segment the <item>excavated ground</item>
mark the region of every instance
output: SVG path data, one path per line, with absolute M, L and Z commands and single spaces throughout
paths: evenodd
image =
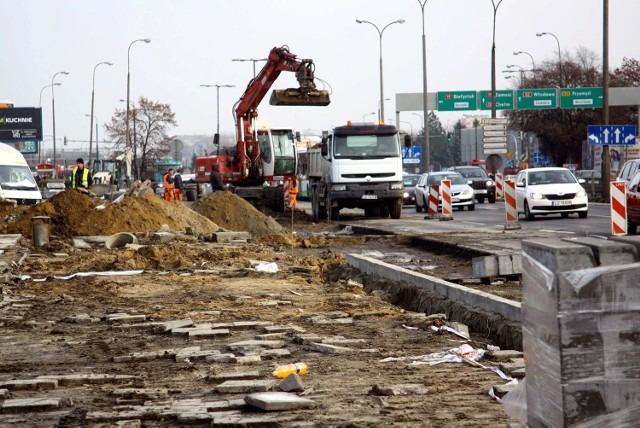
M 492 340 L 472 332 L 470 343 L 450 333 L 435 333 L 430 326 L 443 324 L 392 305 L 389 293 L 374 291 L 352 277 L 341 254 L 348 251 L 379 252 L 404 264 L 411 262 L 427 273 L 460 271 L 462 276 L 469 267 L 461 260 L 446 261 L 446 257 L 409 250 L 396 238 L 343 235 L 337 225 L 311 223 L 303 213 L 295 212 L 293 234 L 289 216 L 278 217 L 281 225 L 231 195 L 217 194 L 194 208 L 202 214 L 157 199 L 133 198 L 111 222 L 126 221 L 117 231 L 148 232 L 165 225 L 176 232 L 192 226 L 203 237 L 220 227 L 226 230 L 245 230 L 258 223 L 255 242 L 220 244 L 202 241 L 159 243 L 147 234 L 139 233 L 141 247 L 108 250 L 97 244 L 88 249 L 75 249 L 64 237 L 89 234 L 84 221 L 71 222 L 61 207 L 46 208 L 53 200 L 24 212 L 9 209 L 3 216 L 5 233 L 28 232 L 32 215 L 50 215 L 55 234 L 60 237 L 36 252 L 26 238 L 15 248 L 0 255 L 1 286 L 0 321 L 0 402 L 22 398 L 59 399 L 57 406 L 41 410 L 0 410 L 0 425 L 71 426 L 139 421 L 146 426 L 204 425 L 243 426 L 501 426 L 516 422 L 505 414 L 501 404 L 488 397 L 489 388 L 507 383 L 493 372 L 466 363 L 418 364 L 407 361 L 382 362 L 383 358 L 419 356 L 444 351 L 465 343 L 484 349 Z M 237 403 L 248 394 L 227 392 L 214 375 L 248 373 L 258 381 L 276 381 L 270 373 L 276 365 L 305 361 L 310 370 L 302 379 L 305 391 L 299 394 L 314 401 L 316 408 L 267 413 Z M 227 334 L 200 336 L 167 332 L 159 323 L 187 319 L 211 331 L 220 322 L 229 329 Z M 90 378 L 71 384 L 60 380 L 55 388 L 32 381 L 28 387 L 2 386 L 5 382 L 46 376 L 106 374 L 102 381 Z M 139 204 L 157 213 L 170 211 L 137 230 L 127 228 L 135 222 L 134 206 Z M 57 278 L 78 272 L 137 270 L 144 270 L 140 275 Z M 96 203 L 77 198 L 66 194 L 77 213 L 110 212 L 115 204 L 95 211 Z M 485 356 L 481 363 L 496 367 L 510 362 Z M 257 338 L 264 343 L 237 345 L 233 343 Z M 311 344 L 311 340 L 340 346 L 336 349 Z M 117 312 L 132 315 L 128 320 L 113 319 Z M 273 263 L 278 272 L 257 272 Z M 382 395 L 385 388 L 395 389 L 396 395 Z M 309 340 L 300 337 L 301 333 L 320 336 Z M 19 275 L 46 280 L 36 283 Z M 217 352 L 234 356 L 214 358 Z M 133 353 L 145 353 L 120 362 Z M 260 336 L 278 330 L 277 336 Z

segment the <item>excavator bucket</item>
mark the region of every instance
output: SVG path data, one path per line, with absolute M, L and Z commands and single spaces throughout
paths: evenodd
M 273 90 L 270 99 L 270 105 L 293 106 L 326 106 L 330 104 L 330 99 L 328 91 L 324 90 L 320 90 L 302 91 L 296 88 L 288 88 L 290 89 L 278 90 Z

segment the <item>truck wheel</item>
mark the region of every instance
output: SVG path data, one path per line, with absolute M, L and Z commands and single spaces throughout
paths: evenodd
M 332 221 L 338 220 L 340 208 L 338 207 L 333 207 L 331 201 L 330 197 L 327 196 L 326 200 L 325 200 L 328 217 L 329 220 Z
M 275 195 L 274 202 L 274 206 L 273 208 L 275 212 L 277 212 L 281 213 L 285 211 L 284 200 L 284 188 L 279 186 L 279 187 L 275 188 L 274 191 Z
M 365 217 L 369 218 L 374 216 L 373 213 L 373 209 L 370 207 L 366 207 L 368 208 L 364 208 Z
M 310 191 L 311 203 L 312 219 L 315 223 L 316 222 L 320 219 L 319 211 L 320 212 L 319 202 L 317 193 L 317 189 L 316 187 L 312 187 Z
M 386 206 L 381 207 L 380 210 L 380 216 L 383 218 L 388 218 L 390 214 L 390 207 L 385 205 Z
M 402 200 L 395 200 L 390 207 L 390 215 L 392 219 L 399 219 L 401 218 L 402 208 Z

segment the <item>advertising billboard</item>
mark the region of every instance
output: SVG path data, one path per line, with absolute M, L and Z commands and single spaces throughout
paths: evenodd
M 4 108 L 0 109 L 0 142 L 38 141 L 42 141 L 42 117 L 41 108 L 30 108 Z

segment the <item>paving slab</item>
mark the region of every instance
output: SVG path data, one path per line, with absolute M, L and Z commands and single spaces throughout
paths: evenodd
M 285 346 L 285 342 L 282 340 L 248 340 L 239 342 L 232 343 L 227 345 L 227 349 L 234 351 L 243 348 L 270 348 L 274 349 L 277 348 L 281 348 Z
M 269 360 L 273 359 L 284 358 L 291 356 L 291 352 L 289 350 L 285 349 L 268 349 L 260 351 L 260 357 L 265 360 Z
M 230 335 L 230 329 L 192 329 L 187 333 L 189 338 L 210 338 L 225 337 Z
M 168 389 L 164 388 L 120 388 L 112 391 L 112 395 L 123 398 L 138 398 L 155 399 L 169 396 Z
M 223 382 L 229 380 L 241 380 L 256 379 L 260 377 L 260 373 L 256 369 L 251 371 L 237 372 L 229 372 L 209 375 L 207 379 L 212 381 L 219 382 Z
M 265 392 L 271 390 L 276 384 L 276 380 L 228 380 L 215 387 L 215 390 L 220 393 L 242 393 Z
M 306 333 L 305 329 L 294 325 L 286 325 L 284 326 L 280 325 L 273 325 L 269 326 L 262 327 L 262 333 L 278 333 L 285 332 Z
M 245 398 L 245 402 L 249 405 L 265 411 L 282 411 L 314 408 L 315 404 L 312 400 L 300 397 L 294 394 L 283 392 L 266 392 L 250 394 Z
M 247 355 L 243 356 L 236 356 L 230 360 L 232 361 L 230 362 L 241 365 L 257 363 L 262 361 L 261 356 L 259 355 Z
M 222 353 L 218 355 L 211 355 L 206 357 L 205 360 L 208 363 L 231 363 L 235 357 L 235 354 L 231 353 Z
M 35 378 L 37 379 L 17 380 L 6 381 L 0 383 L 0 388 L 12 391 L 37 390 L 52 390 L 58 388 L 58 381 L 54 379 Z
M 327 354 L 347 354 L 355 352 L 353 349 L 345 347 L 320 343 L 312 343 L 307 346 L 308 349 L 319 352 Z
M 0 412 L 5 413 L 10 413 L 28 411 L 37 411 L 53 409 L 61 407 L 62 399 L 60 398 L 25 398 L 23 399 L 8 399 L 3 402 L 0 407 Z
M 284 379 L 278 386 L 278 390 L 285 392 L 301 392 L 305 390 L 305 388 L 300 375 L 296 373 L 292 373 Z
M 89 373 L 77 373 L 79 374 L 61 375 L 50 375 L 40 376 L 36 379 L 52 379 L 57 381 L 60 386 L 75 386 L 89 384 L 96 384 L 94 385 L 123 382 L 126 382 L 140 379 L 140 376 L 130 375 L 97 374 Z

